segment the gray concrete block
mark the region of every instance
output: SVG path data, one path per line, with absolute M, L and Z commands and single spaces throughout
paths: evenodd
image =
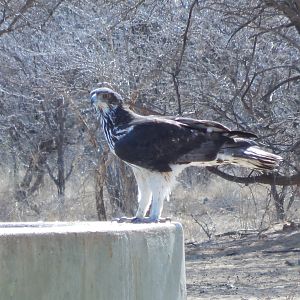
M 180 224 L 176 223 L 156 224 L 122 224 L 107 222 L 77 222 L 73 223 L 61 222 L 46 223 L 38 222 L 36 223 L 0 223 L 0 299 L 7 300 L 121 300 L 177 300 L 186 299 L 183 231 Z

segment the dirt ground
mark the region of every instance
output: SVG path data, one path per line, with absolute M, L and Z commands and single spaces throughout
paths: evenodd
M 245 236 L 240 234 L 218 237 L 211 241 L 200 243 L 186 243 L 186 267 L 188 300 L 203 299 L 284 299 L 289 300 L 296 299 L 300 299 L 300 229 L 289 226 L 285 228 L 281 226 L 281 230 L 272 230 L 260 234 L 254 233 Z

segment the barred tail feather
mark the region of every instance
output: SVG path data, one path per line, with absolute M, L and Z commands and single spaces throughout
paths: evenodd
M 271 170 L 276 169 L 279 165 L 279 163 L 283 160 L 281 156 L 268 152 L 263 150 L 257 146 L 249 145 L 245 146 L 245 142 L 241 143 L 237 143 L 228 147 L 221 149 L 223 150 L 218 156 L 218 158 L 225 162 L 235 164 L 246 167 L 254 169 L 267 170 Z
M 267 170 L 272 170 L 277 168 L 282 160 L 282 159 L 283 158 L 278 155 L 273 154 L 263 150 L 255 146 L 251 146 L 235 156 L 234 159 L 242 166 L 246 166 L 258 169 Z

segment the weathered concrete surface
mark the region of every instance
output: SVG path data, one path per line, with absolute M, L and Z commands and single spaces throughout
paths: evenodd
M 80 222 L 72 223 L 0 223 L 0 299 L 7 300 L 97 300 L 167 300 L 186 299 L 183 235 L 182 226 L 177 223 L 155 224 L 122 224 L 106 222 Z

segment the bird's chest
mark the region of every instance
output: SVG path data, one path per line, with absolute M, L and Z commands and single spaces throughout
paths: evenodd
M 115 153 L 115 147 L 116 143 L 128 134 L 132 130 L 132 126 L 119 126 L 115 125 L 111 119 L 107 120 L 102 119 L 102 125 L 103 131 L 109 147 L 112 152 Z

